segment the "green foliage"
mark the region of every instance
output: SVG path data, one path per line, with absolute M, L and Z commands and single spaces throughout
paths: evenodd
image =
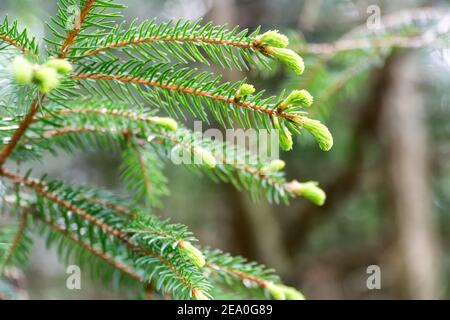
M 8 47 L 12 47 L 17 49 L 21 51 L 26 54 L 30 54 L 34 55 L 38 53 L 37 43 L 34 37 L 33 38 L 29 38 L 27 30 L 19 31 L 18 22 L 14 20 L 11 24 L 6 16 L 3 21 L 0 25 L 0 50 L 4 51 L 3 50 Z
M 311 121 L 301 108 L 312 104 L 313 97 L 305 91 L 296 91 L 286 98 L 284 92 L 277 97 L 265 97 L 264 91 L 257 91 L 243 80 L 235 83 L 223 83 L 221 77 L 205 71 L 197 71 L 190 63 L 216 64 L 225 68 L 249 69 L 265 67 L 272 58 L 285 63 L 299 75 L 304 70 L 303 59 L 292 50 L 283 48 L 289 44 L 286 37 L 274 31 L 259 35 L 259 28 L 253 32 L 206 23 L 178 20 L 158 24 L 154 21 L 120 23 L 122 6 L 111 0 L 59 0 L 57 14 L 48 25 L 50 33 L 46 38 L 48 51 L 39 57 L 35 40 L 27 37 L 27 31 L 19 32 L 16 23 L 9 25 L 6 19 L 0 28 L 0 67 L 2 71 L 1 105 L 5 106 L 5 116 L 0 119 L 0 174 L 7 183 L 7 198 L 2 204 L 10 211 L 14 203 L 18 215 L 25 221 L 31 217 L 50 246 L 55 246 L 63 259 L 76 261 L 107 285 L 130 288 L 138 293 L 149 287 L 160 293 L 178 299 L 205 299 L 222 297 L 225 291 L 248 297 L 268 298 L 273 286 L 281 286 L 280 280 L 271 269 L 218 251 L 199 250 L 195 239 L 185 226 L 171 223 L 153 215 L 153 208 L 163 204 L 162 198 L 170 192 L 163 169 L 177 160 L 184 166 L 215 181 L 230 183 L 240 190 L 247 190 L 254 200 L 264 197 L 271 202 L 286 202 L 296 196 L 303 196 L 323 205 L 324 194 L 320 201 L 303 192 L 295 192 L 285 177 L 283 160 L 266 161 L 233 144 L 201 137 L 181 124 L 189 115 L 208 123 L 212 118 L 224 127 L 269 129 L 279 133 L 283 149 L 288 150 L 293 146 L 292 134 L 299 134 L 303 126 L 318 138 L 320 147 L 327 150 L 331 147 L 331 137 L 323 125 L 310 127 Z M 6 160 L 24 161 L 41 160 L 48 153 L 57 155 L 62 151 L 74 154 L 88 150 L 101 150 L 121 152 L 121 178 L 132 196 L 126 198 L 88 187 L 68 186 L 59 181 L 33 180 L 30 172 L 23 176 L 4 169 Z M 17 254 L 8 254 L 10 263 L 21 262 L 26 255 L 27 236 L 24 231 L 15 240 L 7 227 L 0 235 L 4 239 L 3 251 L 14 248 Z M 16 60 L 13 70 L 7 65 Z M 283 290 L 296 297 L 295 291 Z

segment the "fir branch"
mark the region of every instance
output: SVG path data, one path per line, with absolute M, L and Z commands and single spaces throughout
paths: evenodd
M 85 0 L 82 8 L 80 13 L 79 22 L 74 23 L 74 25 L 73 30 L 67 33 L 67 35 L 63 43 L 62 43 L 58 57 L 62 59 L 66 58 L 67 55 L 70 48 L 74 43 L 77 36 L 80 33 L 82 25 L 84 24 L 86 18 L 90 12 L 94 5 L 95 1 L 96 0 Z
M 247 164 L 244 159 L 240 160 L 246 151 L 236 149 L 235 147 L 219 144 L 210 143 L 200 146 L 195 137 L 192 133 L 184 129 L 179 129 L 177 133 L 172 133 L 165 131 L 147 127 L 149 134 L 155 135 L 161 139 L 156 139 L 150 140 L 164 146 L 167 142 L 170 149 L 162 153 L 169 156 L 173 147 L 180 147 L 188 152 L 201 153 L 204 148 L 211 151 L 214 158 L 218 165 L 217 168 L 207 170 L 208 176 L 216 180 L 220 180 L 233 183 L 237 187 L 247 189 L 256 200 L 258 197 L 258 192 L 262 189 L 255 189 L 254 181 L 259 181 L 258 185 L 264 190 L 265 188 L 268 200 L 278 202 L 282 199 L 286 202 L 288 196 L 293 197 L 294 195 L 288 187 L 288 184 L 280 173 L 276 172 L 269 174 L 261 170 L 266 164 L 260 164 L 254 159 L 249 159 Z M 127 126 L 121 129 L 110 125 L 109 127 L 97 122 L 96 125 L 70 126 L 46 131 L 42 132 L 42 136 L 47 139 L 58 136 L 70 134 L 97 133 L 104 135 L 112 134 L 121 139 L 130 134 L 135 135 L 138 140 L 141 147 L 148 144 L 147 135 L 136 131 L 130 131 Z M 145 117 L 133 115 L 133 114 L 120 111 L 94 110 L 83 112 L 81 108 L 72 110 L 62 110 L 59 115 L 101 114 L 130 119 L 139 119 L 146 122 Z M 216 177 L 211 175 L 212 172 L 216 172 Z M 248 163 L 255 163 L 257 164 L 251 165 Z
M 106 220 L 101 221 L 85 210 L 76 205 L 75 202 L 70 202 L 53 192 L 48 191 L 49 186 L 44 186 L 42 182 L 19 176 L 5 169 L 1 169 L 0 174 L 15 183 L 20 183 L 24 186 L 31 189 L 39 195 L 61 208 L 76 215 L 86 222 L 98 228 L 140 256 L 135 263 L 140 268 L 147 264 L 152 264 L 152 261 L 147 258 L 155 259 L 167 267 L 186 289 L 191 297 L 196 295 L 203 294 L 205 289 L 208 289 L 208 285 L 204 280 L 194 277 L 194 269 L 188 267 L 190 263 L 185 260 L 181 260 L 169 252 L 165 258 L 162 254 L 166 246 L 159 249 L 161 254 L 149 249 L 148 245 L 144 244 L 149 242 L 138 233 L 134 233 L 130 236 L 126 225 L 124 230 L 120 230 L 116 227 L 111 226 Z M 162 290 L 161 285 L 164 280 L 164 272 L 160 278 L 158 287 Z M 184 264 L 181 270 L 171 262 L 173 260 L 179 264 Z M 167 290 L 174 290 L 174 284 L 167 284 Z M 67 190 L 73 199 L 74 190 Z M 146 279 L 154 276 L 154 270 Z M 69 219 L 67 215 L 65 219 Z
M 265 51 L 258 38 L 259 28 L 250 34 L 247 30 L 238 32 L 237 28 L 228 31 L 226 26 L 217 26 L 210 23 L 200 26 L 201 20 L 193 22 L 181 20 L 165 22 L 158 25 L 155 21 L 145 21 L 139 26 L 134 20 L 128 28 L 122 24 L 113 29 L 107 34 L 101 37 L 91 37 L 79 46 L 78 57 L 84 58 L 113 50 L 120 50 L 134 58 L 152 58 L 164 61 L 169 59 L 168 54 L 182 62 L 195 61 L 209 64 L 206 57 L 223 67 L 232 68 L 232 64 L 240 69 L 249 65 L 256 64 L 266 65 Z M 253 53 L 257 57 L 252 57 Z
M 17 48 L 19 50 L 24 54 L 37 55 L 38 50 L 35 38 L 29 38 L 28 34 L 26 29 L 20 32 L 18 29 L 18 24 L 16 20 L 10 25 L 7 16 L 3 21 L 0 25 L 0 42 L 2 41 L 13 47 Z
M 11 260 L 15 253 L 19 245 L 19 243 L 24 235 L 26 227 L 27 219 L 26 213 L 25 215 L 21 216 L 20 219 L 18 227 L 15 235 L 10 247 L 7 252 L 4 259 L 2 260 L 3 264 L 6 264 Z
M 184 84 L 189 82 L 181 77 L 177 79 L 169 74 L 155 74 L 153 78 L 157 78 L 157 80 L 136 77 L 132 75 L 106 74 L 93 73 L 77 73 L 72 75 L 73 79 L 83 80 L 110 81 L 117 81 L 121 83 L 147 86 L 162 90 L 205 99 L 215 102 L 222 108 L 222 113 L 225 114 L 230 111 L 235 115 L 242 125 L 249 127 L 249 119 L 245 116 L 245 124 L 241 119 L 242 113 L 236 112 L 229 108 L 229 105 L 267 116 L 266 120 L 260 120 L 261 118 L 255 116 L 262 127 L 271 128 L 270 121 L 273 116 L 296 124 L 300 122 L 297 114 L 290 114 L 286 112 L 277 112 L 275 105 L 268 105 L 267 100 L 257 103 L 236 98 L 232 89 L 237 88 L 236 84 L 231 87 L 225 89 L 221 86 L 216 89 L 212 89 L 206 90 L 206 88 L 211 88 L 211 82 L 198 83 L 195 87 L 185 85 L 182 83 L 178 84 L 161 81 L 161 77 L 164 76 L 168 78 L 172 77 L 174 82 L 180 79 L 185 80 Z M 218 115 L 216 110 L 213 114 L 220 123 L 225 126 L 222 115 Z M 197 113 L 203 116 L 204 112 L 198 104 L 196 106 L 200 107 Z M 211 111 L 214 111 L 212 105 L 208 103 L 207 104 Z M 191 108 L 186 104 L 182 104 L 189 110 Z
M 146 283 L 139 274 L 135 271 L 130 268 L 126 265 L 109 256 L 100 250 L 91 245 L 86 242 L 79 239 L 75 234 L 70 232 L 54 222 L 49 219 L 46 219 L 41 216 L 37 214 L 33 213 L 33 210 L 30 209 L 26 211 L 31 212 L 34 218 L 39 220 L 57 232 L 78 245 L 98 258 L 102 260 L 112 267 L 118 270 L 124 274 L 137 281 L 142 283 Z
M 0 154 L 0 167 L 2 167 L 6 160 L 10 155 L 32 122 L 34 117 L 37 113 L 41 104 L 42 104 L 46 97 L 45 94 L 41 96 L 37 96 L 33 101 L 26 115 L 20 123 L 18 127 L 14 132 L 8 143 L 1 149 Z
M 161 205 L 161 197 L 168 195 L 167 180 L 163 173 L 164 166 L 161 160 L 155 154 L 155 150 L 146 146 L 141 143 L 130 133 L 127 140 L 125 148 L 122 152 L 121 177 L 128 187 L 128 189 L 134 191 L 136 201 L 143 201 L 149 207 Z M 128 131 L 123 133 L 128 136 Z

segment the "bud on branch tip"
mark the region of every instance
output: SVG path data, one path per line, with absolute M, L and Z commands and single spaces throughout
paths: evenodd
M 217 164 L 217 162 L 215 158 L 211 152 L 202 148 L 196 148 L 195 153 L 195 154 L 203 165 L 207 166 L 209 168 L 214 168 Z
M 190 242 L 186 241 L 180 241 L 178 244 L 179 246 L 185 253 L 191 262 L 195 265 L 200 268 L 204 267 L 205 263 L 206 263 L 205 258 L 201 251 L 191 244 Z
M 52 59 L 43 65 L 34 65 L 21 56 L 15 58 L 12 65 L 14 80 L 21 85 L 27 85 L 32 83 L 36 84 L 39 90 L 44 93 L 48 93 L 53 89 L 57 88 L 60 84 L 60 75 L 67 74 L 72 70 L 72 66 L 68 61 L 61 59 Z
M 196 300 L 210 300 L 201 290 L 194 288 L 192 291 L 193 298 Z
M 295 90 L 290 93 L 290 94 L 281 104 L 285 107 L 292 105 L 296 105 L 309 107 L 313 104 L 314 100 L 313 96 L 307 91 L 305 90 Z
M 236 92 L 235 96 L 236 98 L 240 98 L 253 94 L 255 91 L 255 89 L 253 85 L 247 84 L 245 83 L 241 85 Z
M 286 184 L 286 188 L 292 193 L 298 196 L 301 196 L 309 200 L 315 204 L 321 206 L 325 203 L 326 195 L 324 191 L 319 187 L 317 182 L 312 181 L 303 183 L 299 182 L 295 180 Z
M 32 83 L 33 77 L 33 66 L 29 61 L 24 58 L 20 56 L 19 56 L 14 59 L 12 66 L 13 73 L 14 79 L 18 84 L 23 85 L 27 85 Z
M 63 74 L 67 74 L 71 72 L 72 70 L 72 65 L 67 61 L 63 59 L 51 59 L 44 65 L 46 66 L 55 69 L 58 73 Z
M 280 48 L 284 48 L 288 46 L 289 42 L 288 38 L 284 35 L 279 33 L 278 30 L 270 30 L 261 35 L 256 38 L 257 42 L 268 46 Z
M 305 117 L 303 117 L 301 121 L 303 126 L 315 139 L 319 145 L 320 148 L 324 151 L 328 151 L 332 148 L 333 144 L 333 137 L 328 128 L 319 121 L 315 120 Z
M 285 162 L 282 160 L 277 159 L 272 161 L 267 165 L 262 168 L 261 171 L 262 174 L 268 174 L 276 172 L 283 170 L 285 166 Z
M 152 117 L 148 119 L 150 120 L 149 121 L 155 124 L 163 127 L 171 131 L 176 131 L 178 128 L 178 124 L 174 119 L 167 117 Z
M 304 72 L 305 66 L 303 59 L 299 55 L 293 51 L 289 49 L 272 47 L 268 47 L 264 50 L 270 55 L 279 60 L 285 64 L 298 75 L 300 75 Z

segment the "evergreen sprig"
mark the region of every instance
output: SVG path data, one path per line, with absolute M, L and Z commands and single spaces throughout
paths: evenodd
M 292 149 L 292 134 L 298 134 L 303 127 L 314 136 L 322 149 L 328 150 L 333 144 L 331 134 L 323 124 L 307 117 L 305 110 L 314 100 L 305 90 L 297 90 L 286 96 L 268 97 L 243 80 L 233 83 L 222 82 L 221 77 L 205 71 L 198 71 L 188 63 L 216 64 L 225 68 L 247 69 L 265 67 L 272 58 L 281 61 L 297 74 L 303 73 L 304 63 L 300 56 L 286 47 L 289 40 L 277 31 L 260 32 L 259 28 L 252 32 L 199 21 L 174 20 L 164 23 L 134 21 L 129 25 L 120 22 L 122 5 L 112 0 L 58 0 L 58 14 L 48 23 L 47 48 L 40 56 L 36 41 L 6 18 L 0 27 L 0 73 L 2 117 L 0 121 L 0 174 L 7 189 L 2 206 L 20 217 L 19 228 L 7 228 L 0 235 L 6 245 L 0 248 L 4 265 L 24 261 L 29 244 L 27 232 L 36 224 L 49 245 L 56 246 L 63 257 L 73 259 L 108 284 L 136 289 L 141 293 L 149 288 L 177 299 L 207 299 L 222 296 L 222 290 L 242 293 L 242 297 L 296 298 L 302 296 L 291 288 L 283 287 L 271 269 L 221 252 L 201 249 L 187 227 L 154 216 L 152 210 L 163 203 L 162 198 L 168 195 L 170 183 L 164 175 L 164 168 L 176 159 L 187 160 L 180 163 L 217 181 L 231 183 L 238 189 L 247 190 L 255 200 L 262 196 L 277 203 L 296 196 L 304 196 L 318 204 L 323 204 L 325 196 L 315 183 L 288 182 L 283 172 L 284 162 L 278 159 L 268 160 L 262 159 L 235 145 L 202 137 L 183 126 L 182 121 L 189 115 L 208 123 L 210 116 L 223 126 L 273 130 L 279 134 L 281 147 L 286 150 Z M 75 154 L 89 149 L 121 152 L 121 177 L 132 196 L 128 198 L 87 187 L 66 185 L 59 181 L 31 178 L 31 172 L 21 175 L 5 168 L 11 159 L 20 162 L 43 158 L 48 153 L 58 155 L 61 150 Z
M 263 65 L 267 66 L 267 59 L 257 40 L 259 28 L 250 33 L 247 29 L 239 31 L 238 27 L 228 30 L 226 25 L 215 25 L 210 22 L 202 25 L 201 19 L 194 22 L 180 19 L 158 24 L 155 20 L 145 21 L 139 24 L 135 19 L 129 26 L 124 23 L 112 29 L 108 34 L 101 37 L 92 37 L 82 41 L 78 47 L 73 50 L 76 55 L 68 58 L 77 59 L 91 57 L 99 54 L 103 54 L 112 57 L 116 56 L 117 52 L 121 52 L 135 60 L 154 60 L 164 62 L 168 62 L 175 59 L 182 63 L 197 62 L 209 65 L 211 61 L 225 68 L 247 69 L 251 65 L 259 66 Z
M 16 48 L 25 54 L 37 55 L 38 49 L 36 41 L 34 37 L 30 38 L 26 29 L 19 31 L 18 23 L 15 19 L 11 24 L 6 16 L 5 17 L 3 21 L 0 25 L 0 51 L 5 49 L 7 47 L 11 46 Z

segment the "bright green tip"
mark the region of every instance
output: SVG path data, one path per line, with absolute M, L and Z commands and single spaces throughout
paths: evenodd
M 286 300 L 285 290 L 284 290 L 283 286 L 276 284 L 270 283 L 267 287 L 267 289 L 272 296 L 275 300 Z
M 286 163 L 282 160 L 277 159 L 272 161 L 267 165 L 265 166 L 261 169 L 262 174 L 268 174 L 276 172 L 283 170 L 286 164 L 284 164 Z
M 333 137 L 328 128 L 319 121 L 307 118 L 308 117 L 303 117 L 301 121 L 303 126 L 315 139 L 319 145 L 320 148 L 324 151 L 329 151 L 332 147 L 334 142 Z
M 306 300 L 304 295 L 293 287 L 283 286 L 286 299 L 289 300 Z
M 268 167 L 269 171 L 272 172 L 276 172 L 281 170 L 284 169 L 285 165 L 286 165 L 284 161 L 278 159 L 276 160 L 271 161 Z
M 67 74 L 71 72 L 72 70 L 72 66 L 67 60 L 61 59 L 51 59 L 44 65 L 46 66 L 55 69 L 58 73 L 63 74 Z
M 310 107 L 314 102 L 314 98 L 313 97 L 308 91 L 304 90 L 295 90 L 290 93 L 290 94 L 282 103 L 284 106 L 295 105 Z
M 43 93 L 48 93 L 53 89 L 57 88 L 60 84 L 58 72 L 53 68 L 45 66 L 39 66 L 34 73 L 34 81 L 37 85 L 38 89 Z
M 24 58 L 20 56 L 19 56 L 14 59 L 14 60 L 12 64 L 13 75 L 15 82 L 19 84 L 20 85 L 27 85 L 32 83 L 33 77 L 33 66 L 29 61 Z
M 236 98 L 239 98 L 247 96 L 252 94 L 256 91 L 254 86 L 249 84 L 242 84 L 238 89 L 235 95 Z
M 148 119 L 150 120 L 149 121 L 155 124 L 163 127 L 171 131 L 176 131 L 178 128 L 178 124 L 174 119 L 166 117 L 152 117 Z
M 284 48 L 288 46 L 289 42 L 288 38 L 284 35 L 279 33 L 278 30 L 271 30 L 266 32 L 258 37 L 257 36 L 257 41 L 258 41 L 264 45 L 265 45 L 278 48 Z
M 303 59 L 296 53 L 293 51 L 289 49 L 272 47 L 267 47 L 266 49 L 267 53 L 268 53 L 285 64 L 298 75 L 300 75 L 304 72 L 305 66 Z
M 321 206 L 325 203 L 326 195 L 324 191 L 319 187 L 317 182 L 312 181 L 303 183 L 299 182 L 295 180 L 285 185 L 290 192 L 296 195 L 301 196 L 309 200 L 315 204 Z
M 292 150 L 293 146 L 293 142 L 292 135 L 288 128 L 284 128 L 283 130 L 279 130 L 279 144 L 282 150 L 284 151 L 288 151 Z
M 200 160 L 201 164 L 202 164 L 211 169 L 216 167 L 217 163 L 216 159 L 215 158 L 212 153 L 207 150 L 200 148 L 196 148 L 196 155 L 199 160 Z
M 201 251 L 191 244 L 190 242 L 186 241 L 180 241 L 179 244 L 180 248 L 184 251 L 191 262 L 195 265 L 200 268 L 204 267 L 206 262 L 204 256 Z
M 210 300 L 201 290 L 194 288 L 192 291 L 193 298 L 196 300 Z

